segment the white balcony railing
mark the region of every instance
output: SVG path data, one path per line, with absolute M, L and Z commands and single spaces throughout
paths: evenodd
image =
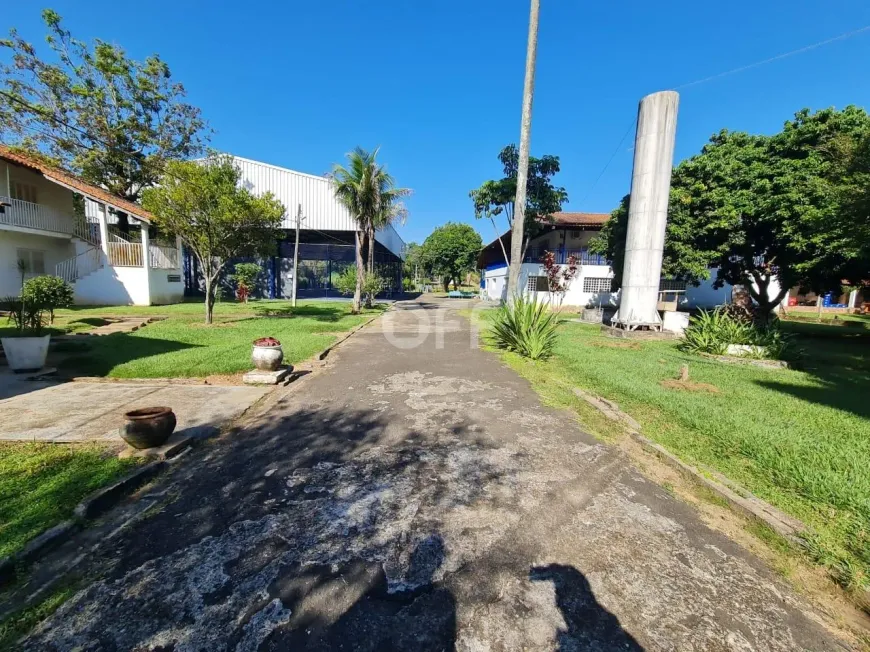
M 0 196 L 3 211 L 0 215 L 0 224 L 4 224 L 24 228 L 67 234 L 73 234 L 73 221 L 71 216 L 59 215 L 51 209 L 45 206 L 8 197 Z
M 160 269 L 176 269 L 180 268 L 178 247 L 152 244 L 149 247 L 150 267 Z

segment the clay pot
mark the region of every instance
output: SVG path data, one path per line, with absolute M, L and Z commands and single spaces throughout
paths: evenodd
M 252 351 L 252 361 L 255 369 L 262 371 L 275 371 L 279 369 L 283 360 L 283 350 L 279 342 L 276 344 L 265 345 L 257 344 L 255 340 Z M 271 341 L 277 342 L 276 339 Z
M 141 449 L 150 448 L 162 445 L 170 437 L 176 426 L 176 416 L 170 407 L 150 407 L 131 411 L 125 414 L 126 423 L 120 429 L 120 435 L 124 441 L 134 448 Z

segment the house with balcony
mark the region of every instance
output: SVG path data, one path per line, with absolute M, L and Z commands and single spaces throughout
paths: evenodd
M 543 301 L 549 301 L 548 285 L 545 269 L 541 261 L 546 250 L 554 253 L 558 264 L 564 265 L 572 255 L 580 263 L 577 274 L 564 295 L 562 305 L 578 307 L 591 306 L 613 306 L 617 304 L 618 293 L 611 292 L 613 273 L 609 262 L 601 255 L 589 251 L 590 240 L 599 232 L 611 215 L 604 213 L 561 212 L 553 214 L 544 226 L 543 231 L 529 243 L 524 257 L 520 275 L 520 287 L 529 295 Z M 481 292 L 485 299 L 497 301 L 506 299 L 508 267 L 504 251 L 510 256 L 511 236 L 509 231 L 484 248 L 478 258 L 478 267 L 481 271 Z
M 158 240 L 151 224 L 152 216 L 139 206 L 114 195 L 65 171 L 45 164 L 36 158 L 0 145 L 0 296 L 18 295 L 23 281 L 36 276 L 48 274 L 61 277 L 74 287 L 76 305 L 147 305 L 179 302 L 183 296 L 182 260 L 180 242 Z M 119 220 L 119 214 L 126 214 L 127 220 Z

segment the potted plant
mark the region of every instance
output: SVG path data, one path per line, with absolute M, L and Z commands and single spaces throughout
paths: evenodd
M 72 303 L 73 291 L 69 284 L 57 277 L 42 276 L 31 279 L 24 284 L 20 297 L 11 297 L 3 300 L 4 307 L 8 312 L 8 320 L 15 325 L 15 335 L 0 338 L 10 369 L 16 372 L 36 371 L 44 367 L 51 335 L 43 333 L 47 314 L 53 322 L 54 310 L 68 306 Z
M 125 413 L 125 423 L 120 429 L 120 435 L 124 441 L 134 448 L 139 449 L 150 448 L 163 445 L 172 433 L 177 423 L 176 416 L 171 408 L 161 406 L 138 409 Z
M 253 342 L 252 361 L 256 369 L 262 371 L 275 371 L 279 369 L 283 360 L 283 350 L 280 343 L 277 339 L 270 337 L 258 338 Z

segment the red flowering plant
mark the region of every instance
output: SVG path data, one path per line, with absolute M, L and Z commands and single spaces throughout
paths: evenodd
M 257 339 L 253 342 L 254 346 L 267 347 L 276 347 L 282 345 L 277 339 L 270 337 L 265 337 Z
M 569 256 L 565 264 L 561 265 L 556 262 L 556 253 L 545 250 L 541 262 L 545 269 L 550 297 L 550 305 L 560 307 L 564 299 L 564 296 L 579 270 L 579 261 L 577 257 L 573 255 Z M 558 303 L 555 303 L 554 298 L 558 298 Z

